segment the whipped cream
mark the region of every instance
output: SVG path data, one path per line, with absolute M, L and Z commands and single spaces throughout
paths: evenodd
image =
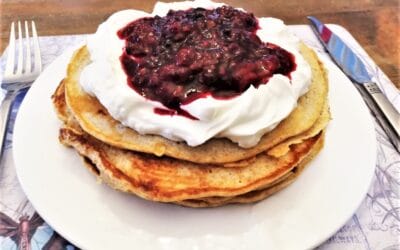
M 146 99 L 127 85 L 127 77 L 121 65 L 120 58 L 126 41 L 118 38 L 117 31 L 136 19 L 158 15 L 165 16 L 169 10 L 185 10 L 198 7 L 211 9 L 219 7 L 225 4 L 201 0 L 191 1 L 168 3 L 157 2 L 152 13 L 135 10 L 125 10 L 117 12 L 100 25 L 96 33 L 88 38 L 87 45 L 92 61 L 83 71 L 80 78 L 81 87 L 88 93 L 96 97 L 109 112 L 111 116 L 126 126 L 131 128 L 142 134 L 156 134 L 177 141 L 184 141 L 191 146 L 197 146 L 214 137 L 225 137 L 237 143 L 242 147 L 251 147 L 257 144 L 263 135 L 277 126 L 281 121 L 287 117 L 296 106 L 298 98 L 307 92 L 312 77 L 311 68 L 299 52 L 300 40 L 288 31 L 287 27 L 281 20 L 273 18 L 258 18 L 260 29 L 258 29 L 257 34 L 263 42 L 269 42 L 277 45 L 292 53 L 295 58 L 296 68 L 291 74 L 291 80 L 286 76 L 278 74 L 273 75 L 266 84 L 262 84 L 257 88 L 251 85 L 246 91 L 236 97 L 224 100 L 219 100 L 210 96 L 198 99 L 180 107 L 199 119 L 194 120 L 178 115 L 161 115 L 154 113 L 154 108 L 165 108 L 161 103 Z

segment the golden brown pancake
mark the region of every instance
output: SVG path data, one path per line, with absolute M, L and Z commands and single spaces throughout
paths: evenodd
M 68 72 L 65 81 L 66 102 L 73 115 L 83 130 L 98 139 L 108 144 L 119 148 L 153 154 L 159 156 L 165 155 L 178 159 L 199 163 L 224 164 L 228 166 L 242 166 L 248 164 L 251 158 L 264 151 L 270 149 L 274 146 L 308 130 L 313 126 L 321 115 L 327 98 L 328 85 L 324 68 L 313 51 L 301 44 L 301 52 L 312 67 L 313 79 L 308 92 L 298 100 L 298 105 L 287 118 L 283 121 L 273 130 L 263 136 L 258 144 L 251 148 L 242 148 L 228 139 L 218 138 L 212 139 L 197 147 L 190 147 L 186 143 L 172 141 L 157 135 L 142 135 L 131 129 L 123 126 L 109 115 L 107 111 L 96 98 L 89 95 L 82 90 L 79 83 L 80 73 L 90 62 L 90 56 L 86 47 L 80 48 L 74 55 L 68 67 Z M 283 146 L 280 150 L 270 151 L 272 155 L 282 155 L 288 148 Z M 245 162 L 238 162 L 245 159 Z M 300 141 L 298 137 L 295 141 Z
M 186 200 L 175 202 L 177 204 L 184 206 L 199 208 L 208 207 L 215 207 L 230 204 L 241 203 L 239 204 L 251 203 L 259 201 L 264 199 L 278 192 L 288 186 L 296 180 L 298 176 L 302 173 L 307 165 L 319 152 L 322 148 L 324 143 L 324 137 L 322 136 L 313 147 L 309 154 L 291 171 L 275 182 L 271 183 L 271 185 L 267 185 L 267 187 L 249 192 L 241 195 L 230 197 L 208 197 L 197 199 Z
M 205 197 L 197 199 L 193 199 L 185 200 L 174 202 L 176 204 L 184 206 L 197 208 L 212 207 L 222 206 L 223 205 L 237 203 L 250 203 L 259 201 L 264 199 L 272 195 L 286 187 L 295 181 L 295 180 L 305 168 L 310 161 L 316 156 L 323 146 L 323 136 L 318 141 L 313 147 L 310 153 L 294 168 L 291 171 L 275 181 L 259 189 L 242 194 L 237 196 L 217 197 Z M 96 166 L 88 157 L 82 156 L 84 164 L 91 172 L 99 177 L 100 173 Z
M 255 161 L 245 167 L 237 168 L 228 168 L 207 164 L 197 164 L 168 157 L 157 157 L 151 154 L 141 153 L 117 148 L 106 144 L 85 133 L 80 133 L 66 127 L 60 130 L 60 140 L 63 144 L 74 147 L 78 153 L 90 159 L 100 172 L 100 179 L 112 187 L 122 191 L 132 193 L 149 200 L 165 202 L 170 202 L 214 196 L 235 196 L 255 190 L 275 181 L 290 171 L 312 152 L 313 146 L 317 144 L 322 135 L 320 134 L 299 144 L 293 145 L 287 154 L 279 158 L 271 157 L 263 153 L 256 156 Z
M 289 185 L 295 181 L 295 180 L 305 168 L 309 162 L 314 158 L 323 146 L 323 136 L 318 141 L 313 147 L 311 151 L 306 158 L 301 161 L 298 166 L 297 166 L 288 173 L 284 175 L 280 178 L 274 182 L 260 189 L 248 192 L 237 196 L 219 197 L 205 197 L 197 199 L 193 199 L 178 201 L 173 203 L 184 206 L 197 208 L 212 207 L 222 206 L 227 204 L 240 203 L 242 204 L 256 202 L 264 199 L 278 192 Z M 89 158 L 82 156 L 85 166 L 94 174 L 98 176 L 100 173 L 95 165 Z
M 325 102 L 324 107 L 321 114 L 317 120 L 312 127 L 303 133 L 292 137 L 284 141 L 268 150 L 267 153 L 269 156 L 279 157 L 285 154 L 289 151 L 290 145 L 302 142 L 303 140 L 307 139 L 316 135 L 325 128 L 328 123 L 330 119 L 330 115 L 328 103 L 329 102 Z M 79 131 L 81 130 L 79 125 L 72 115 L 67 106 L 65 102 L 65 86 L 64 81 L 61 81 L 55 92 L 52 96 L 53 103 L 57 114 L 60 119 L 64 122 L 68 124 L 69 128 L 74 128 Z M 250 158 L 234 162 L 222 164 L 217 164 L 227 167 L 242 167 L 247 165 L 254 161 L 256 157 L 250 157 Z
M 66 104 L 65 97 L 65 87 L 64 80 L 62 80 L 57 87 L 55 91 L 51 97 L 53 105 L 54 108 L 59 119 L 65 123 L 66 123 L 71 115 L 69 109 Z
M 320 115 L 317 120 L 312 126 L 312 127 L 302 133 L 289 138 L 282 142 L 269 149 L 268 148 L 267 154 L 271 156 L 278 157 L 282 156 L 287 153 L 290 149 L 290 146 L 294 144 L 300 143 L 306 139 L 313 137 L 325 129 L 329 122 L 331 118 L 328 100 L 324 103 L 324 106 Z

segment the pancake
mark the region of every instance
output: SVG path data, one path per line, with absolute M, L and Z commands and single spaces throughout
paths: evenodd
M 183 206 L 196 208 L 215 207 L 230 204 L 240 203 L 241 204 L 249 203 L 253 203 L 264 199 L 278 192 L 288 186 L 295 181 L 298 176 L 302 173 L 309 162 L 316 156 L 323 146 L 323 136 L 318 141 L 312 148 L 309 154 L 294 168 L 288 173 L 284 175 L 280 178 L 274 182 L 263 187 L 257 190 L 252 191 L 237 196 L 227 197 L 205 197 L 197 199 L 184 200 L 180 201 L 174 202 L 173 203 Z M 85 166 L 94 174 L 98 176 L 100 173 L 95 165 L 89 158 L 82 156 Z
M 244 204 L 245 203 L 251 203 L 259 201 L 268 197 L 284 188 L 292 183 L 295 179 L 295 175 L 297 167 L 289 173 L 285 175 L 277 181 L 265 188 L 249 192 L 241 195 L 230 197 L 206 197 L 197 199 L 193 199 L 171 202 L 175 204 L 187 207 L 199 208 L 212 207 L 222 206 L 222 205 L 238 203 Z M 81 155 L 83 163 L 94 175 L 98 176 L 100 173 L 95 164 L 88 158 Z M 99 182 L 102 180 L 98 178 Z
M 224 205 L 229 204 L 240 204 L 253 203 L 264 199 L 280 191 L 294 182 L 298 177 L 304 170 L 307 165 L 319 152 L 322 148 L 324 143 L 324 137 L 321 137 L 313 147 L 309 154 L 294 168 L 287 174 L 277 181 L 266 187 L 262 189 L 251 191 L 247 193 L 241 195 L 230 197 L 208 197 L 199 199 L 185 200 L 174 203 L 184 206 L 198 208 L 211 207 L 215 207 Z
M 290 149 L 290 145 L 300 143 L 306 139 L 310 138 L 316 135 L 325 128 L 330 120 L 330 115 L 328 103 L 326 100 L 322 112 L 312 127 L 303 133 L 292 137 L 276 145 L 267 151 L 267 154 L 274 157 L 279 157 L 285 155 Z M 68 125 L 70 129 L 74 129 L 79 132 L 81 129 L 79 124 L 73 116 L 68 107 L 65 101 L 65 85 L 62 80 L 52 96 L 53 104 L 55 108 L 58 118 Z M 217 164 L 226 167 L 242 167 L 248 165 L 255 160 L 255 157 L 250 157 L 250 158 L 234 162 L 222 164 Z
M 303 133 L 299 135 L 292 137 L 268 150 L 267 154 L 274 157 L 279 157 L 285 154 L 290 150 L 290 145 L 300 143 L 304 140 L 316 135 L 325 128 L 330 119 L 330 114 L 329 109 L 328 102 L 325 102 L 324 107 L 320 116 L 315 123 L 310 129 Z M 60 120 L 67 124 L 68 127 L 80 133 L 82 131 L 79 124 L 73 116 L 65 102 L 65 86 L 64 81 L 61 81 L 57 88 L 52 96 L 53 103 L 56 113 Z M 242 160 L 236 162 L 221 164 L 217 164 L 226 167 L 242 167 L 248 165 L 255 160 L 255 157 L 250 157 L 250 158 Z
M 64 80 L 62 80 L 57 87 L 55 91 L 51 97 L 54 109 L 55 109 L 57 116 L 62 122 L 67 123 L 68 119 L 73 115 L 70 112 L 65 100 L 65 87 Z
M 294 144 L 300 143 L 306 139 L 310 138 L 315 136 L 323 130 L 325 129 L 331 119 L 331 115 L 330 113 L 328 99 L 324 104 L 324 106 L 320 115 L 317 120 L 312 126 L 312 127 L 307 130 L 304 132 L 295 136 L 289 138 L 275 146 L 270 149 L 268 149 L 267 154 L 271 156 L 278 157 L 285 155 L 290 150 L 290 146 Z
M 311 65 L 313 76 L 309 91 L 299 99 L 298 105 L 287 118 L 283 121 L 273 130 L 263 136 L 258 144 L 251 148 L 242 148 L 228 139 L 214 138 L 199 146 L 191 147 L 184 142 L 175 142 L 157 135 L 141 135 L 132 129 L 125 127 L 119 122 L 112 118 L 96 98 L 85 93 L 80 86 L 79 81 L 81 70 L 90 63 L 90 54 L 85 46 L 79 49 L 74 55 L 68 67 L 67 76 L 65 80 L 65 96 L 67 105 L 82 129 L 89 134 L 105 143 L 119 148 L 153 154 L 159 156 L 165 155 L 174 158 L 189 161 L 196 163 L 219 164 L 242 166 L 247 164 L 250 158 L 310 129 L 316 122 L 321 115 L 327 98 L 328 85 L 324 68 L 313 51 L 302 44 L 300 49 L 303 56 Z M 280 155 L 287 151 L 287 146 L 277 152 L 271 151 L 273 155 Z M 246 159 L 246 163 L 235 164 L 234 162 Z
M 117 148 L 106 144 L 84 132 L 79 133 L 72 129 L 65 127 L 60 130 L 59 138 L 61 143 L 73 147 L 80 154 L 90 159 L 98 170 L 100 179 L 115 189 L 135 194 L 145 199 L 163 202 L 170 202 L 214 196 L 235 196 L 255 190 L 275 181 L 292 170 L 296 166 L 311 152 L 313 147 L 322 136 L 321 134 L 292 146 L 290 151 L 285 155 L 279 158 L 271 157 L 263 153 L 256 156 L 255 161 L 245 167 L 237 168 L 228 168 L 207 164 L 197 164 L 168 157 L 157 157 L 153 155 Z

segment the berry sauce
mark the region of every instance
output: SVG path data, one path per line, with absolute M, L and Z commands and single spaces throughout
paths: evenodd
M 181 109 L 181 105 L 187 104 L 199 98 L 210 96 L 219 99 L 228 99 L 239 95 L 252 85 L 257 88 L 261 84 L 266 84 L 273 74 L 281 74 L 290 78 L 290 74 L 296 67 L 293 55 L 287 51 L 274 44 L 262 42 L 255 33 L 259 28 L 257 19 L 251 14 L 226 6 L 214 9 L 192 8 L 187 10 L 171 11 L 164 17 L 159 16 L 142 18 L 134 21 L 117 32 L 119 38 L 125 40 L 125 49 L 120 58 L 123 68 L 127 75 L 129 86 L 145 98 L 162 103 L 168 109 L 155 109 L 154 112 L 161 115 L 181 115 L 191 119 L 198 119 Z

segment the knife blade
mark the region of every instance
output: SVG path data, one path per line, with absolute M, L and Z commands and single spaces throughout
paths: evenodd
M 323 45 L 325 49 L 333 60 L 352 81 L 361 94 L 364 100 L 371 111 L 376 117 L 378 121 L 387 134 L 392 143 L 397 151 L 400 153 L 400 115 L 386 97 L 380 90 L 368 72 L 364 63 L 350 47 L 337 35 L 333 32 L 324 24 L 316 18 L 312 16 L 307 17 L 311 24 L 311 28 Z

